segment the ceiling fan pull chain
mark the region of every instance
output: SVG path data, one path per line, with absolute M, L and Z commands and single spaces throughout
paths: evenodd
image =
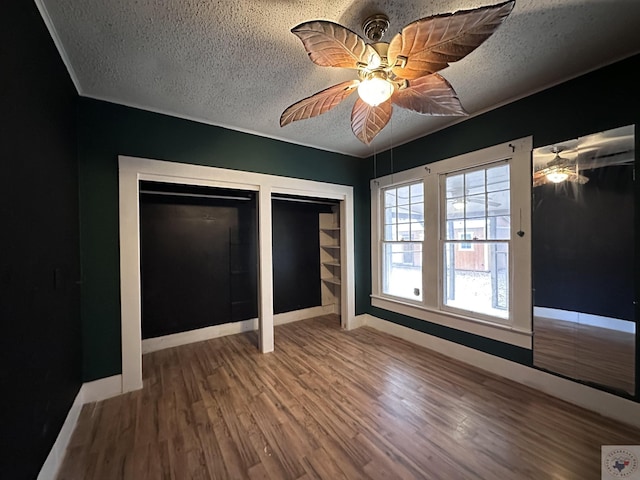
M 525 233 L 522 229 L 522 210 L 520 207 L 519 212 L 519 229 L 516 233 L 519 237 L 523 237 L 525 234 Z

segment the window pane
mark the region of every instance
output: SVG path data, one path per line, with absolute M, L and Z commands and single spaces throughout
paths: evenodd
M 465 194 L 467 195 L 484 194 L 486 189 L 485 188 L 485 170 L 473 171 L 465 174 Z
M 384 223 L 386 224 L 390 224 L 395 223 L 396 219 L 396 209 L 395 207 L 391 207 L 389 208 L 385 208 L 385 219 Z
M 397 188 L 397 204 L 400 205 L 407 205 L 409 202 L 409 186 L 403 186 L 405 187 L 401 187 Z
M 511 233 L 510 216 L 498 216 L 494 217 L 488 217 L 488 230 L 489 234 L 488 239 L 493 240 L 509 240 L 511 237 Z
M 414 204 L 419 203 L 423 203 L 424 194 L 423 193 L 423 184 L 421 181 L 420 183 L 414 184 L 410 186 L 411 203 Z
M 395 189 L 391 189 L 386 191 L 385 192 L 385 207 L 392 207 L 396 205 L 396 194 Z
M 445 239 L 450 240 L 457 239 L 461 233 L 464 234 L 464 220 L 451 220 L 446 222 L 446 226 Z
M 409 223 L 405 223 L 401 224 L 398 224 L 397 229 L 398 229 L 397 233 L 398 237 L 397 240 L 402 241 L 407 241 L 411 240 L 410 225 Z
M 424 240 L 424 231 L 422 223 L 411 223 L 411 240 L 414 241 L 420 241 Z
M 461 232 L 471 234 L 471 239 L 509 239 L 508 232 L 504 225 L 500 225 L 501 229 L 497 231 L 489 229 L 499 227 L 497 222 L 490 223 L 491 217 L 506 216 L 510 215 L 509 164 L 501 164 L 497 166 L 473 170 L 466 173 L 449 175 L 445 177 L 446 222 L 460 219 L 464 221 L 460 224 L 453 225 L 446 224 L 444 239 L 449 240 L 460 239 L 457 235 Z M 491 192 L 487 192 L 488 185 L 484 181 L 492 181 Z
M 396 226 L 395 224 L 393 225 L 386 225 L 385 227 L 385 231 L 384 240 L 391 241 L 395 241 L 399 239 L 397 239 L 396 230 Z
M 466 218 L 474 218 L 483 217 L 486 215 L 485 194 L 466 196 Z
M 412 184 L 385 190 L 384 242 L 403 242 L 401 243 L 383 243 L 383 293 L 414 300 L 421 300 L 422 276 L 422 242 L 424 238 L 424 189 L 423 182 L 419 181 Z
M 464 186 L 464 178 L 462 174 L 458 175 L 452 175 L 446 177 L 446 197 L 447 199 L 451 198 L 462 197 L 465 195 Z
M 423 213 L 424 208 L 422 203 L 418 203 L 416 204 L 412 204 L 411 207 L 411 221 L 414 222 L 423 222 L 424 216 L 424 211 Z
M 508 190 L 510 177 L 509 172 L 509 166 L 505 164 L 500 166 L 488 168 L 486 171 L 487 183 L 487 191 L 491 192 L 499 190 Z
M 471 241 L 466 243 L 452 242 L 444 242 L 444 270 L 445 275 L 443 288 L 444 296 L 443 301 L 446 306 L 468 311 L 507 319 L 509 303 L 508 263 L 508 242 L 494 242 L 488 243 Z M 466 248 L 459 248 L 463 244 Z
M 407 204 L 406 206 L 399 206 L 397 209 L 397 223 L 408 223 L 410 220 L 410 208 Z
M 508 215 L 510 212 L 510 192 L 507 190 L 503 190 L 490 193 L 487 196 L 487 201 L 488 207 L 487 214 L 491 216 L 502 215 Z
M 472 251 L 473 249 L 473 243 L 469 242 L 458 243 L 458 250 L 461 251 Z M 459 239 L 462 240 L 471 240 L 472 238 L 471 234 L 469 233 L 462 233 L 462 231 L 459 235 Z
M 464 218 L 465 210 L 465 203 L 463 198 L 454 198 L 447 200 L 446 205 L 447 210 L 446 215 L 447 220 L 459 219 Z
M 383 293 L 414 300 L 422 300 L 422 244 L 413 242 L 404 242 L 402 243 L 385 243 L 383 249 Z
M 465 221 L 465 230 L 464 228 L 465 238 L 473 240 L 486 240 L 486 228 L 485 219 L 484 217 L 480 219 L 469 219 Z

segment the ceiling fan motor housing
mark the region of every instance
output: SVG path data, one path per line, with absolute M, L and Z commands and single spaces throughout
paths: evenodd
M 364 33 L 367 38 L 373 42 L 379 42 L 387 31 L 389 27 L 389 20 L 387 16 L 383 14 L 376 14 L 369 17 L 364 21 L 362 26 Z

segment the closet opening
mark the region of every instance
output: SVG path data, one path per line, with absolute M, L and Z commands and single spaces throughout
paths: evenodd
M 332 199 L 314 198 L 280 194 L 272 194 L 272 206 L 274 310 L 276 322 L 288 312 L 298 312 L 296 319 L 307 318 L 315 316 L 333 314 L 340 324 L 341 264 L 340 235 L 340 201 Z
M 121 337 L 122 374 L 119 379 L 122 393 L 142 388 L 142 355 L 146 353 L 226 335 L 244 332 L 256 332 L 258 349 L 264 354 L 274 350 L 274 324 L 296 320 L 300 310 L 277 315 L 273 314 L 272 195 L 301 195 L 310 200 L 328 200 L 338 202 L 340 222 L 340 328 L 350 329 L 356 326 L 355 311 L 353 187 L 250 172 L 124 156 L 119 156 L 118 189 L 119 206 Z M 255 242 L 254 257 L 248 257 L 255 267 L 257 280 L 256 285 L 257 317 L 201 328 L 189 325 L 195 329 L 142 340 L 142 312 L 147 313 L 149 306 L 143 308 L 141 242 L 141 203 L 147 201 L 141 196 L 191 198 L 195 195 L 203 197 L 250 197 L 250 201 L 236 198 L 208 198 L 213 201 L 227 200 L 252 205 L 255 212 Z M 240 302 L 233 312 L 241 318 L 251 314 L 240 310 Z M 181 251 L 174 256 L 183 255 Z
M 258 318 L 258 299 L 256 194 L 252 191 L 148 181 L 140 181 L 140 216 L 141 304 L 141 331 L 143 341 L 194 330 Z

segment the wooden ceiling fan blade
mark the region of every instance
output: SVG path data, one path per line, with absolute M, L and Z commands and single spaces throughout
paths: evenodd
M 584 175 L 577 173 L 569 175 L 568 180 L 568 181 L 580 184 L 586 184 L 589 180 L 589 178 Z
M 332 109 L 356 90 L 360 80 L 351 80 L 340 83 L 321 91 L 290 106 L 283 112 L 280 118 L 280 126 L 282 127 L 294 121 L 310 118 L 320 115 Z
M 318 20 L 303 23 L 295 27 L 290 31 L 301 39 L 311 60 L 318 65 L 323 66 L 350 68 L 357 69 L 359 64 L 368 64 L 373 56 L 378 56 L 375 51 L 364 39 L 354 32 L 334 22 Z
M 388 56 L 390 65 L 394 65 L 393 72 L 399 77 L 407 79 L 415 79 L 441 70 L 453 62 L 460 60 L 474 50 L 493 34 L 511 12 L 515 4 L 515 0 L 509 0 L 499 4 L 468 10 L 463 10 L 452 13 L 436 15 L 418 20 L 409 24 L 393 38 L 389 45 Z
M 351 121 L 352 130 L 354 134 L 359 140 L 368 145 L 386 125 L 390 120 L 392 113 L 392 107 L 391 102 L 387 101 L 377 106 L 371 106 L 359 98 L 355 102 L 352 112 Z
M 546 176 L 537 174 L 539 175 L 534 174 L 532 183 L 532 187 L 537 187 L 545 184 L 549 182 L 546 180 Z
M 407 109 L 423 114 L 438 116 L 453 116 L 458 115 L 463 116 L 467 114 L 460 101 L 455 91 L 451 85 L 445 78 L 438 74 L 432 74 L 409 81 L 408 87 L 397 90 L 391 98 L 392 102 L 398 106 Z

